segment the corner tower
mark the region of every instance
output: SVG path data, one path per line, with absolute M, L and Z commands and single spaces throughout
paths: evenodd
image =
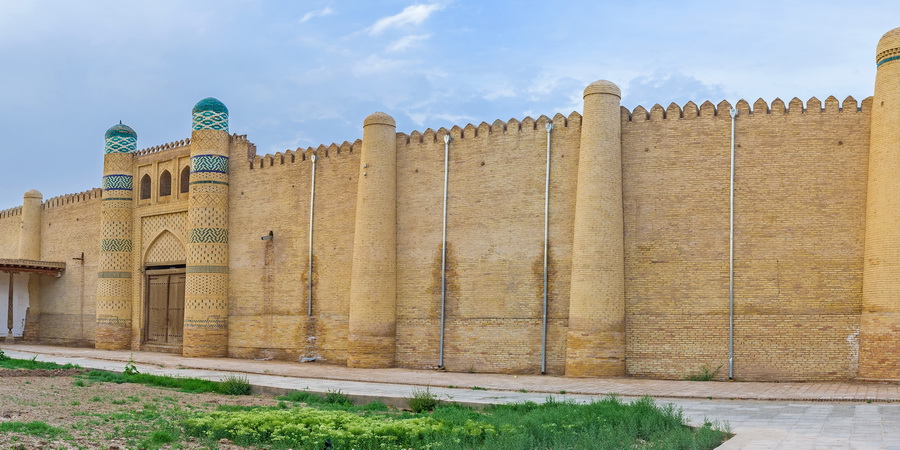
M 101 247 L 97 288 L 95 346 L 99 349 L 114 350 L 130 348 L 132 323 L 132 285 L 133 171 L 133 154 L 136 148 L 136 132 L 120 122 L 106 131 L 101 210 Z
M 620 89 L 612 82 L 602 80 L 589 84 L 584 91 L 584 105 L 576 191 L 569 315 L 569 328 L 567 338 L 566 375 L 577 377 L 604 377 L 625 375 L 624 224 L 623 226 Z
M 364 124 L 360 166 L 358 174 L 358 186 L 351 279 L 348 352 L 348 367 L 376 368 L 391 367 L 395 363 L 396 340 L 396 127 L 394 119 L 386 114 L 377 111 L 366 118 Z
M 223 103 L 214 98 L 205 98 L 196 104 L 192 111 L 192 135 L 190 149 L 190 177 L 188 207 L 188 238 L 186 266 L 183 355 L 195 357 L 223 357 L 228 355 L 228 228 L 229 160 L 230 138 L 228 131 L 228 110 Z
M 861 378 L 900 379 L 900 226 L 900 186 L 896 181 L 900 174 L 900 28 L 895 28 L 884 35 L 878 43 L 875 61 L 877 69 L 871 118 L 864 260 L 863 293 L 860 327 L 859 374 Z

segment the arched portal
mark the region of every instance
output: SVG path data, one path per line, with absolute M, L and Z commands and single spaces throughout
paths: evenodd
M 142 338 L 142 349 L 157 351 L 180 353 L 183 337 L 185 278 L 185 245 L 169 230 L 163 230 L 148 247 L 144 257 L 144 277 L 145 293 L 143 301 L 144 331 Z

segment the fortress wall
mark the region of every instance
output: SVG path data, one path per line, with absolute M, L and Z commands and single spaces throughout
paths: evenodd
M 15 207 L 0 211 L 0 258 L 17 258 L 18 254 L 19 234 L 22 206 Z
M 95 301 L 97 290 L 97 275 L 100 251 L 100 219 L 101 189 L 47 199 L 42 213 L 41 256 L 43 260 L 65 262 L 66 269 L 60 278 L 40 276 L 40 341 L 53 344 L 90 344 L 94 341 Z M 84 261 L 74 260 L 84 252 Z
M 828 100 L 824 112 L 814 98 L 805 112 L 801 101 L 792 102 L 789 113 L 777 99 L 770 110 L 763 101 L 756 102 L 752 115 L 748 103 L 739 101 L 736 126 L 735 297 L 735 377 L 739 379 L 825 379 L 853 377 L 856 372 L 854 333 L 858 330 L 862 272 L 862 247 L 869 118 L 867 107 L 859 112 L 855 101 L 849 99 L 840 113 L 837 100 Z M 730 107 L 725 101 L 717 109 L 707 101 L 699 109 L 691 102 L 683 110 L 676 105 L 623 113 L 623 155 L 626 257 L 627 370 L 630 375 L 676 378 L 721 366 L 719 377 L 727 373 L 728 345 L 728 250 Z
M 540 370 L 544 185 L 547 117 L 532 119 L 452 128 L 450 142 L 445 366 L 448 370 L 463 371 L 534 373 Z M 441 242 L 444 146 L 444 130 L 398 135 L 398 232 L 397 364 L 406 367 L 432 367 L 438 364 L 440 321 L 441 269 Z M 557 114 L 552 139 L 551 201 L 550 318 L 548 345 L 548 373 L 561 373 L 564 369 L 575 182 L 581 118 L 575 113 L 569 119 Z
M 662 107 L 655 107 L 649 117 L 641 106 L 630 115 L 625 110 L 622 124 L 626 299 L 626 373 L 639 376 L 680 377 L 704 364 L 718 365 L 727 360 L 729 161 L 730 121 L 726 108 L 717 117 L 712 103 L 704 103 L 701 115 L 687 114 L 682 119 L 677 111 L 664 120 Z
M 309 217 L 311 155 L 315 149 L 258 157 L 248 164 L 240 149 L 232 151 L 229 228 L 230 253 L 229 350 L 233 357 L 295 359 L 307 355 L 338 363 L 346 361 L 347 305 L 350 284 L 356 181 L 354 176 L 358 159 L 348 142 L 341 146 L 321 147 L 315 150 L 320 156 L 317 162 L 316 199 L 314 233 L 314 321 L 307 318 Z M 274 232 L 274 239 L 265 241 L 259 239 L 270 231 Z
M 856 376 L 858 368 L 858 339 L 861 302 L 870 111 L 868 102 L 858 112 L 855 100 L 844 101 L 843 112 L 837 99 L 829 97 L 822 108 L 815 97 L 808 102 L 806 111 L 800 115 L 799 101 L 794 101 L 787 115 L 780 104 L 764 115 L 764 103 L 756 102 L 753 115 L 748 115 L 748 105 L 737 104 L 743 118 L 737 120 L 737 185 L 735 225 L 735 295 L 736 311 L 735 334 L 735 371 L 744 379 L 844 379 Z

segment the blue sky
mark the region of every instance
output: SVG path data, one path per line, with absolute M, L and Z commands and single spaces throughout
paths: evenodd
M 781 99 L 853 95 L 859 100 L 873 94 L 875 46 L 882 33 L 899 26 L 896 1 L 581 1 L 551 2 L 462 0 L 350 2 L 338 1 L 187 0 L 119 1 L 12 0 L 0 2 L 0 125 L 4 171 L 0 177 L 0 210 L 21 204 L 23 192 L 38 188 L 46 198 L 99 187 L 102 170 L 103 133 L 120 120 L 137 130 L 139 149 L 190 137 L 190 108 L 200 99 L 211 95 L 223 101 L 231 110 L 231 131 L 249 136 L 261 154 L 360 138 L 363 118 L 375 111 L 384 111 L 396 118 L 398 131 L 411 131 L 580 110 L 582 88 L 596 79 L 610 79 L 623 89 L 623 106 L 730 100 Z

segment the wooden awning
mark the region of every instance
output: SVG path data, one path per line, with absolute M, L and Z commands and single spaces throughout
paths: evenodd
M 0 258 L 0 272 L 9 273 L 34 273 L 59 277 L 66 267 L 66 263 L 62 262 L 39 261 L 20 259 L 4 259 Z

